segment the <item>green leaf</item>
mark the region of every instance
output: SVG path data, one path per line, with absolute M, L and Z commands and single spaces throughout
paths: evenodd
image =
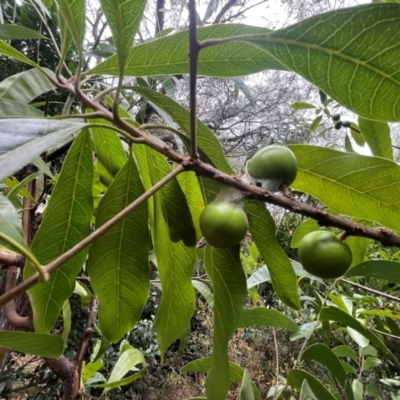
M 355 400 L 363 400 L 363 386 L 361 382 L 357 379 L 354 379 L 352 383 L 352 387 L 354 394 L 354 396 Z
M 320 316 L 320 321 L 334 321 L 339 322 L 344 325 L 353 329 L 362 335 L 373 343 L 377 347 L 387 354 L 396 365 L 400 365 L 397 359 L 393 354 L 379 338 L 371 331 L 357 320 L 350 315 L 336 307 L 323 307 Z
M 109 340 L 114 343 L 120 340 L 123 335 L 133 328 L 140 316 L 148 297 L 150 282 L 148 259 L 150 248 L 150 238 L 148 224 L 148 209 L 146 201 L 93 243 L 89 252 L 88 271 L 92 286 L 99 300 L 99 321 L 102 334 Z M 96 224 L 96 229 L 103 225 L 145 192 L 134 160 L 131 156 L 115 178 L 100 203 L 97 211 Z
M 2 145 L 0 148 L 0 180 L 2 180 L 15 172 L 21 167 L 50 147 L 66 137 L 82 129 L 85 124 L 77 122 L 65 120 L 61 121 L 42 119 L 0 119 L 0 142 Z
M 390 128 L 387 123 L 383 122 L 374 121 L 359 117 L 358 122 L 361 132 L 367 143 L 373 155 L 393 160 L 393 152 L 391 139 L 390 134 Z
M 81 282 L 77 281 L 75 283 L 74 293 L 79 295 L 80 296 L 81 306 L 83 308 L 85 308 L 89 306 L 92 295 L 91 291 L 83 284 Z
M 253 400 L 255 399 L 254 394 L 252 387 L 252 381 L 248 370 L 246 368 L 244 371 L 243 378 L 241 384 L 239 398 L 239 400 Z
M 354 266 L 362 262 L 363 262 L 367 248 L 371 241 L 370 239 L 361 237 L 351 236 L 347 238 L 346 238 L 345 242 L 350 248 L 352 252 L 353 258 L 351 266 Z
M 390 317 L 386 317 L 385 319 L 387 324 L 389 328 L 391 333 L 395 335 L 400 337 L 400 328 L 396 322 L 391 318 Z
M 361 277 L 371 277 L 379 279 L 384 279 L 393 282 L 400 283 L 400 263 L 391 261 L 383 260 L 369 260 L 361 263 L 348 270 L 344 277 L 358 276 Z
M 205 373 L 209 371 L 212 365 L 212 358 L 202 358 L 189 362 L 182 367 L 181 373 L 192 371 L 201 372 Z M 239 384 L 243 381 L 244 370 L 239 365 L 232 363 L 234 362 L 229 362 L 229 367 L 230 379 L 235 382 Z M 256 400 L 261 400 L 260 394 L 256 386 L 252 383 L 253 390 L 254 396 Z
M 62 307 L 63 325 L 62 338 L 65 344 L 67 343 L 68 338 L 71 328 L 71 309 L 70 304 L 68 298 L 64 303 Z
M 94 146 L 98 160 L 97 167 L 101 182 L 107 186 L 109 186 L 120 169 L 125 165 L 127 158 L 126 153 L 122 145 L 121 140 L 116 132 L 111 128 L 111 124 L 107 121 L 95 119 L 91 119 L 91 123 L 100 123 L 110 125 L 110 129 L 102 127 L 94 127 L 90 128 L 92 133 Z
M 318 400 L 315 395 L 312 391 L 307 381 L 308 380 L 304 380 L 301 387 L 300 394 L 300 399 L 298 400 Z
M 353 138 L 355 142 L 358 146 L 363 147 L 365 144 L 365 139 L 362 134 L 360 130 L 359 126 L 352 122 L 349 124 L 351 125 L 350 130 L 351 137 Z
M 44 212 L 42 221 L 32 244 L 32 251 L 43 265 L 50 263 L 89 235 L 93 209 L 92 189 L 93 175 L 93 166 L 91 142 L 89 132 L 85 130 L 74 140 L 65 160 L 49 202 Z M 64 302 L 71 296 L 75 287 L 75 280 L 86 258 L 87 250 L 83 250 L 50 275 L 49 280 L 45 283 L 40 283 L 29 289 L 28 293 L 32 306 L 34 327 L 37 332 L 50 332 L 58 318 Z M 33 275 L 34 271 L 31 267 L 26 266 L 24 270 L 24 280 Z
M 370 157 L 336 151 L 332 149 L 305 145 L 290 145 L 290 149 L 295 153 L 298 163 L 298 174 L 292 186 L 297 189 L 311 194 L 336 212 L 363 219 L 372 220 L 399 231 L 400 205 L 397 200 L 400 195 L 400 167 L 395 163 L 385 159 L 376 157 Z M 384 190 L 390 184 L 391 190 Z
M 50 358 L 58 358 L 62 355 L 64 348 L 64 340 L 59 336 L 38 333 L 11 331 L 0 331 L 0 346 L 7 348 L 14 351 Z
M 309 103 L 303 102 L 296 102 L 291 104 L 291 108 L 294 110 L 310 109 L 314 109 L 317 107 Z
M 310 126 L 310 131 L 312 132 L 316 131 L 321 122 L 322 118 L 322 115 L 318 116 L 313 120 L 313 121 Z
M 376 399 L 379 400 L 383 400 L 383 399 L 382 395 L 377 387 L 373 384 L 368 384 L 367 388 L 366 389 L 366 395 L 372 396 Z
M 214 295 L 214 329 L 213 346 L 212 365 L 207 375 L 206 382 L 206 389 L 207 397 L 216 400 L 225 400 L 230 387 L 230 379 L 228 353 L 228 344 L 237 326 L 247 296 L 246 279 L 239 257 L 239 245 L 231 249 L 217 249 L 206 244 L 205 259 L 205 267 L 208 275 L 212 283 Z
M 100 388 L 105 388 L 105 390 L 116 389 L 134 382 L 137 380 L 146 373 L 148 369 L 148 365 L 146 365 L 146 366 L 137 372 L 127 377 L 114 382 L 109 382 L 102 384 L 90 385 L 91 387 Z
M 0 82 L 0 98 L 6 100 L 28 104 L 29 103 L 42 94 L 55 88 L 54 84 L 48 80 L 46 76 L 42 72 L 37 69 L 31 69 L 8 77 Z M 46 68 L 43 68 L 50 76 L 55 77 L 55 73 Z
M 324 365 L 335 376 L 338 381 L 345 389 L 346 394 L 346 398 L 350 400 L 354 400 L 353 393 L 345 371 L 338 357 L 331 351 L 329 347 L 323 344 L 315 344 L 308 347 L 303 353 L 301 357 L 302 360 L 307 359 L 311 359 L 316 361 Z
M 298 73 L 311 82 L 341 104 L 362 116 L 373 120 L 394 121 L 400 120 L 400 103 L 398 99 L 400 87 L 400 75 L 398 69 L 398 60 L 400 56 L 397 36 L 392 33 L 397 32 L 400 20 L 400 9 L 398 4 L 371 4 L 337 10 L 314 16 L 301 22 L 256 39 L 247 39 L 266 51 L 287 69 Z M 312 59 L 313 68 L 309 67 Z
M 43 112 L 35 108 L 25 104 L 16 101 L 0 99 L 0 117 L 19 117 L 23 118 L 28 117 L 38 118 L 43 117 Z
M 214 298 L 213 294 L 207 285 L 202 282 L 195 279 L 194 280 L 193 278 L 192 283 L 194 287 L 206 300 L 208 305 L 212 308 L 214 307 Z
M 92 377 L 96 372 L 97 372 L 102 369 L 104 364 L 103 360 L 99 359 L 94 362 L 90 362 L 85 365 L 82 369 L 82 381 L 85 386 Z
M 121 78 L 124 74 L 124 68 L 127 56 L 133 44 L 133 40 L 140 23 L 147 0 L 100 0 L 101 5 L 107 20 L 110 29 L 112 33 L 113 43 L 117 51 L 118 64 L 120 69 L 119 74 Z
M 63 17 L 65 24 L 68 28 L 74 40 L 77 47 L 79 53 L 81 53 L 83 48 L 83 44 L 85 32 L 85 0 L 58 0 L 58 5 Z
M 38 69 L 42 71 L 44 71 L 44 69 L 24 55 L 24 54 L 13 48 L 12 46 L 1 40 L 0 41 L 0 54 L 6 56 L 16 59 L 20 61 Z
M 245 206 L 246 212 L 249 218 L 250 231 L 264 260 L 267 265 L 276 294 L 283 303 L 295 309 L 300 309 L 300 304 L 297 291 L 297 280 L 291 263 L 287 256 L 277 241 L 275 234 L 275 224 L 272 218 L 264 204 L 260 202 L 251 201 L 247 201 Z
M 336 400 L 334 396 L 312 375 L 305 371 L 296 369 L 293 369 L 289 371 L 287 379 L 287 385 L 294 387 L 298 391 L 300 391 L 304 380 L 306 380 L 311 389 L 315 395 L 318 399 L 331 400 Z
M 189 61 L 188 57 L 189 45 L 188 30 L 177 33 L 133 47 L 126 56 L 125 75 L 130 76 L 168 75 L 189 73 Z M 270 55 L 251 44 L 237 41 L 233 43 L 228 43 L 221 46 L 214 46 L 203 49 L 199 56 L 198 70 L 200 75 L 228 77 L 242 76 L 261 71 L 269 67 L 281 69 L 281 67 Z M 270 33 L 269 29 L 236 24 L 218 24 L 198 29 L 198 39 L 221 38 L 238 35 Z M 116 54 L 94 67 L 88 74 L 96 74 L 119 75 L 118 60 Z
M 256 307 L 251 309 L 243 309 L 238 322 L 238 327 L 243 328 L 257 326 L 267 326 L 271 327 L 284 328 L 294 332 L 299 330 L 297 324 L 292 320 L 283 314 L 275 310 L 269 309 L 262 307 Z
M 25 27 L 9 24 L 0 24 L 0 39 L 3 40 L 26 39 L 48 39 L 38 32 Z
M 400 319 L 400 313 L 396 312 L 397 311 L 383 310 L 363 310 L 358 313 L 361 315 L 377 315 L 383 317 L 387 317 L 395 319 Z
M 358 360 L 358 357 L 356 353 L 350 346 L 346 345 L 340 345 L 332 349 L 332 352 L 338 357 L 344 357 L 349 358 L 356 362 L 357 364 Z
M 291 241 L 291 245 L 290 246 L 295 249 L 299 247 L 299 244 L 302 238 L 307 234 L 313 231 L 319 230 L 320 226 L 316 220 L 310 218 L 301 223 L 301 225 L 297 227 Z

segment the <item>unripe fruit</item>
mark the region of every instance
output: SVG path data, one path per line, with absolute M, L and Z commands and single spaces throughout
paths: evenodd
M 340 121 L 341 115 L 339 114 L 335 114 L 332 116 L 332 120 L 335 122 Z
M 286 147 L 278 145 L 270 145 L 259 150 L 249 161 L 247 165 L 247 171 L 253 178 L 267 181 L 268 190 L 274 191 L 276 192 L 280 190 L 280 185 L 285 184 L 290 185 L 296 177 L 297 173 L 297 161 L 293 152 Z
M 343 125 L 342 121 L 339 121 L 335 123 L 334 128 L 337 130 L 341 129 Z
M 232 247 L 240 243 L 245 236 L 248 229 L 248 222 L 247 217 L 243 210 L 237 207 L 233 204 L 225 201 L 215 201 L 205 207 L 200 217 L 200 228 L 203 235 L 209 244 L 218 248 L 227 248 Z
M 333 233 L 326 231 L 314 231 L 304 236 L 300 242 L 299 247 L 299 258 L 305 270 L 311 274 L 324 279 L 334 279 L 343 275 L 349 268 L 352 262 L 352 253 L 348 245 L 336 237 Z
M 348 128 L 352 127 L 351 126 L 351 122 L 349 121 L 343 121 L 342 124 L 343 122 L 343 127 Z

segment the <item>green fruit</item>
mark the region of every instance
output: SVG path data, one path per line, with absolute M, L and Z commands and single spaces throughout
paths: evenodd
M 348 245 L 336 237 L 333 233 L 325 231 L 314 231 L 304 236 L 300 242 L 299 247 L 299 258 L 305 270 L 311 274 L 324 279 L 334 279 L 343 275 L 349 268 L 352 262 L 352 253 Z
M 259 150 L 250 160 L 247 165 L 247 171 L 254 179 L 267 180 L 268 190 L 275 191 L 280 191 L 280 184 L 285 184 L 290 185 L 296 177 L 297 173 L 297 161 L 293 152 L 286 147 L 278 145 L 270 145 Z
M 209 244 L 218 248 L 227 248 L 232 247 L 240 243 L 245 236 L 248 229 L 248 222 L 246 214 L 239 208 L 233 204 L 228 202 L 216 201 L 206 206 L 203 211 L 200 217 L 200 228 L 203 235 Z

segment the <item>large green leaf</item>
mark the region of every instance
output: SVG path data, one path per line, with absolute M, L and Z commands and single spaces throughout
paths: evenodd
M 110 129 L 103 127 L 93 127 L 91 128 L 95 150 L 98 159 L 97 168 L 98 174 L 99 172 L 101 182 L 107 186 L 110 185 L 116 175 L 126 162 L 127 156 L 120 139 L 115 131 L 111 129 L 111 123 L 103 120 L 92 119 L 91 122 L 95 123 L 110 124 Z
M 25 27 L 16 25 L 8 24 L 0 24 L 0 39 L 3 40 L 26 39 L 48 39 L 38 32 Z
M 85 0 L 58 0 L 58 5 L 63 17 L 66 26 L 68 26 L 70 32 L 74 40 L 78 50 L 80 54 L 83 48 L 83 44 L 85 33 Z
M 62 337 L 58 336 L 39 333 L 8 331 L 0 331 L 0 346 L 16 351 L 29 354 L 36 355 L 41 357 L 58 358 L 62 355 L 64 348 L 64 342 Z
M 268 267 L 274 289 L 279 299 L 287 305 L 296 309 L 300 309 L 300 304 L 297 289 L 297 279 L 291 263 L 287 256 L 277 241 L 275 234 L 276 228 L 273 220 L 265 205 L 261 202 L 247 201 L 245 208 L 249 218 L 250 231 L 264 260 Z
M 119 74 L 122 78 L 124 74 L 124 68 L 126 59 L 133 44 L 134 35 L 135 35 L 138 29 L 143 13 L 146 4 L 146 0 L 100 0 L 101 5 L 112 33 L 113 43 L 117 51 L 118 64 L 120 69 Z
M 128 54 L 124 75 L 141 76 L 175 74 L 184 74 L 189 72 L 189 61 L 188 57 L 189 45 L 188 30 L 133 47 Z M 225 77 L 230 76 L 241 76 L 261 71 L 269 67 L 280 69 L 279 64 L 269 55 L 252 44 L 239 42 L 225 44 L 224 46 L 206 48 L 200 52 L 198 70 L 200 75 L 205 75 Z M 218 24 L 198 29 L 198 38 L 202 40 L 212 38 L 223 38 L 231 36 L 257 34 L 267 34 L 271 30 L 237 24 Z M 87 73 L 114 75 L 119 75 L 118 60 L 116 54 L 95 67 Z
M 93 288 L 99 300 L 99 318 L 101 333 L 109 340 L 116 343 L 125 334 L 134 327 L 141 313 L 148 296 L 149 288 L 149 264 L 148 259 L 150 247 L 150 238 L 148 224 L 148 214 L 147 203 L 145 202 L 132 212 L 104 235 L 92 244 L 89 254 L 88 270 Z M 117 175 L 99 204 L 96 220 L 96 228 L 101 226 L 136 199 L 143 194 L 144 189 L 134 160 L 131 156 Z
M 37 69 L 31 69 L 11 76 L 0 82 L 0 98 L 27 104 L 42 94 L 50 90 L 54 89 L 54 84 L 50 82 L 44 74 Z M 54 77 L 54 73 L 50 70 L 46 68 L 42 68 L 49 75 Z
M 44 70 L 40 66 L 33 61 L 31 60 L 22 53 L 15 49 L 13 47 L 2 40 L 0 40 L 0 54 L 6 56 L 16 59 L 41 70 Z
M 362 237 L 350 236 L 345 239 L 345 243 L 349 246 L 352 252 L 353 257 L 351 266 L 354 266 L 363 261 L 365 256 L 366 250 L 371 241 L 371 239 L 366 238 Z
M 305 145 L 290 145 L 290 149 L 295 153 L 298 163 L 298 175 L 293 184 L 295 188 L 313 195 L 336 212 L 363 219 L 372 220 L 395 230 L 400 230 L 400 204 L 397 200 L 400 195 L 400 167 L 395 163 L 383 158 L 362 156 L 356 154 L 340 152 L 332 149 Z M 388 186 L 391 190 L 386 190 Z
M 304 380 L 306 380 L 309 386 L 315 395 L 318 399 L 331 400 L 336 400 L 336 398 L 321 384 L 317 378 L 305 371 L 296 369 L 293 369 L 289 371 L 287 380 L 287 384 L 293 387 L 300 392 Z
M 361 132 L 373 154 L 373 155 L 383 157 L 393 161 L 393 152 L 391 139 L 390 134 L 390 128 L 387 123 L 383 122 L 374 121 L 359 117 L 358 122 Z
M 335 321 L 353 329 L 362 335 L 369 340 L 378 348 L 387 354 L 392 360 L 399 368 L 400 364 L 395 355 L 389 350 L 381 339 L 356 319 L 344 311 L 343 311 L 338 308 L 330 306 L 331 307 L 323 307 L 320 314 L 320 321 Z
M 212 358 L 201 358 L 196 360 L 189 362 L 182 367 L 181 373 L 193 371 L 206 373 L 210 370 L 213 361 Z M 234 363 L 229 361 L 229 367 L 230 379 L 235 382 L 239 384 L 242 382 L 244 371 L 240 366 Z M 261 400 L 261 396 L 256 386 L 252 383 L 253 392 L 256 400 Z
M 206 389 L 207 397 L 214 400 L 225 400 L 230 387 L 230 378 L 228 354 L 228 344 L 237 326 L 247 295 L 246 278 L 239 257 L 239 246 L 229 249 L 217 249 L 207 244 L 205 252 L 205 267 L 208 275 L 212 283 L 214 295 L 214 331 L 213 344 L 212 365 L 207 375 L 206 382 Z
M 371 277 L 379 279 L 384 279 L 393 282 L 400 283 L 400 263 L 392 261 L 382 260 L 369 260 L 361 263 L 348 270 L 345 276 L 348 277 L 354 276 L 365 277 Z
M 43 112 L 33 107 L 23 103 L 15 101 L 0 98 L 0 117 L 19 117 L 23 118 L 28 117 L 39 118 L 43 117 Z
M 176 178 L 167 184 L 153 196 L 154 209 L 150 213 L 153 231 L 153 240 L 162 289 L 162 295 L 156 318 L 156 329 L 162 355 L 163 356 L 170 345 L 184 333 L 189 325 L 195 306 L 194 288 L 191 282 L 191 276 L 196 257 L 195 248 L 186 246 L 182 241 L 173 242 L 170 237 L 174 236 L 174 240 L 183 238 L 185 229 L 190 229 L 191 215 L 185 199 Z M 135 149 L 135 153 L 146 189 L 148 189 L 148 185 L 153 185 L 172 170 L 163 156 L 150 149 L 145 149 L 146 156 L 140 155 L 139 149 Z M 193 231 L 189 233 L 187 240 L 195 239 L 195 232 L 192 224 Z M 181 225 L 181 230 L 178 224 L 187 224 L 186 227 Z
M 239 400 L 255 400 L 254 393 L 252 389 L 252 381 L 248 370 L 246 369 L 245 368 L 243 378 L 241 384 Z
M 0 181 L 12 174 L 42 152 L 66 137 L 82 129 L 85 125 L 82 123 L 74 121 L 60 121 L 44 119 L 0 119 Z
M 88 131 L 84 130 L 74 141 L 65 160 L 49 202 L 44 212 L 42 221 L 32 244 L 32 251 L 40 262 L 44 265 L 52 261 L 64 253 L 89 235 L 93 209 L 92 189 L 93 179 L 93 168 L 91 139 Z M 58 318 L 64 302 L 71 296 L 75 287 L 75 280 L 86 258 L 87 250 L 83 250 L 50 275 L 49 280 L 45 283 L 40 283 L 29 289 L 28 294 L 32 305 L 34 326 L 36 331 L 45 333 L 51 330 Z M 24 267 L 24 280 L 33 275 L 34 271 L 31 267 Z
M 262 307 L 256 307 L 251 309 L 244 309 L 241 314 L 238 323 L 238 327 L 244 328 L 246 327 L 261 326 L 265 326 L 283 328 L 293 331 L 298 331 L 299 329 L 295 322 L 288 317 L 281 313 L 275 310 L 269 309 Z

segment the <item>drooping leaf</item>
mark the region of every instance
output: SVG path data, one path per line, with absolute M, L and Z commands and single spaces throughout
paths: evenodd
M 321 384 L 319 380 L 312 375 L 305 371 L 296 369 L 293 369 L 289 371 L 287 379 L 287 384 L 293 387 L 300 392 L 304 380 L 306 380 L 311 389 L 315 395 L 318 399 L 331 400 L 336 400 L 336 398 Z
M 58 4 L 64 20 L 65 24 L 68 28 L 71 34 L 80 54 L 82 51 L 85 32 L 85 0 L 58 0 Z
M 373 155 L 393 160 L 393 152 L 389 126 L 387 123 L 383 122 L 374 121 L 359 117 L 358 121 L 361 132 L 367 143 Z
M 49 263 L 64 253 L 90 234 L 90 223 L 92 218 L 93 208 L 92 190 L 93 174 L 92 148 L 89 132 L 84 130 L 74 141 L 67 155 L 48 204 L 44 212 L 42 221 L 32 244 L 32 251 L 43 265 Z M 64 302 L 70 297 L 74 290 L 76 277 L 82 267 L 87 254 L 87 250 L 83 250 L 50 275 L 49 280 L 45 283 L 40 283 L 32 287 L 28 292 L 33 312 L 33 323 L 36 331 L 45 333 L 51 330 L 58 318 Z M 24 280 L 33 275 L 34 271 L 31 267 L 26 266 L 24 270 Z
M 134 36 L 138 29 L 143 13 L 146 4 L 146 0 L 100 0 L 101 5 L 107 20 L 110 29 L 112 33 L 113 43 L 117 51 L 118 64 L 120 69 L 119 74 L 121 78 L 124 74 L 124 68 L 127 56 L 131 48 L 132 48 Z
M 228 357 L 228 344 L 237 326 L 247 296 L 246 279 L 239 257 L 239 245 L 231 249 L 217 249 L 207 244 L 205 254 L 205 268 L 213 286 L 214 298 L 214 329 L 213 346 L 212 365 L 207 375 L 206 382 L 206 389 L 207 397 L 216 400 L 225 400 L 230 387 L 230 377 Z
M 145 202 L 93 243 L 89 253 L 88 270 L 92 286 L 99 300 L 99 322 L 102 333 L 109 341 L 116 342 L 125 334 L 134 327 L 141 313 L 148 296 L 150 274 L 148 260 L 150 245 L 150 238 L 148 226 L 148 214 L 147 203 Z M 115 178 L 100 203 L 97 211 L 96 224 L 97 229 L 145 192 L 134 160 L 131 156 Z
M 185 74 L 189 72 L 189 62 L 188 55 L 189 47 L 188 30 L 173 34 L 133 47 L 127 55 L 125 75 L 130 76 L 168 75 L 177 74 Z M 269 67 L 280 69 L 279 64 L 269 55 L 252 44 L 240 42 L 236 42 L 218 46 L 209 47 L 200 51 L 198 69 L 200 75 L 228 77 L 242 76 L 261 71 Z M 198 38 L 202 40 L 212 38 L 222 38 L 240 35 L 270 33 L 269 29 L 236 24 L 219 24 L 198 29 Z M 117 56 L 113 56 L 91 69 L 88 73 L 96 74 L 119 75 Z
M 335 321 L 353 329 L 362 335 L 373 343 L 376 347 L 380 349 L 387 354 L 396 365 L 400 365 L 397 359 L 394 355 L 379 338 L 375 334 L 356 319 L 350 315 L 336 307 L 323 307 L 323 308 L 320 314 L 320 321 Z
M 24 55 L 24 54 L 20 52 L 2 40 L 0 40 L 0 54 L 6 56 L 16 59 L 40 70 L 44 70 L 44 69 Z
M 255 107 L 255 100 L 249 88 L 245 83 L 242 78 L 231 78 L 231 81 L 233 81 L 235 85 L 235 87 L 243 93 L 247 99 L 249 103 L 252 107 Z
M 208 372 L 212 365 L 212 358 L 202 358 L 189 362 L 182 367 L 181 372 L 187 372 L 191 371 L 202 372 Z M 232 362 L 229 362 L 229 367 L 230 379 L 235 382 L 239 384 L 243 381 L 244 370 L 240 366 Z M 256 400 L 261 400 L 260 394 L 257 388 L 253 382 L 252 384 L 254 396 Z
M 297 291 L 297 280 L 291 263 L 287 256 L 277 241 L 275 234 L 275 224 L 265 205 L 261 202 L 247 201 L 245 206 L 246 212 L 249 218 L 250 231 L 264 260 L 267 265 L 275 291 L 280 300 L 287 305 L 296 309 L 300 309 L 300 304 Z
M 116 175 L 126 162 L 127 156 L 120 139 L 114 130 L 101 127 L 93 127 L 91 128 L 94 146 L 98 160 L 97 167 L 101 182 L 107 186 L 109 186 Z M 91 122 L 96 123 L 109 124 L 111 128 L 111 123 L 103 120 L 92 119 Z
M 254 394 L 252 387 L 252 381 L 248 370 L 246 369 L 245 368 L 244 372 L 240 390 L 239 400 L 253 400 L 255 399 Z
M 302 191 L 310 193 L 336 212 L 352 216 L 357 218 L 375 221 L 395 230 L 399 230 L 400 206 L 396 198 L 400 195 L 400 167 L 395 163 L 385 159 L 376 157 L 370 157 L 336 151 L 332 149 L 305 145 L 290 145 L 290 149 L 295 153 L 298 163 L 298 175 L 292 186 Z M 383 189 L 390 185 L 391 191 Z
M 88 384 L 89 386 L 92 377 L 93 377 L 95 373 L 102 369 L 104 364 L 103 360 L 99 359 L 94 362 L 90 362 L 85 365 L 82 369 L 82 381 L 84 385 Z
M 23 118 L 28 117 L 34 117 L 38 118 L 43 117 L 43 112 L 33 107 L 16 101 L 0 99 L 0 117 L 19 117 Z
M 0 346 L 16 351 L 29 354 L 36 355 L 41 357 L 58 358 L 62 355 L 64 348 L 64 342 L 62 337 L 58 336 L 39 333 L 11 331 L 0 331 Z
M 195 279 L 194 280 L 193 278 L 192 283 L 195 288 L 206 300 L 210 308 L 214 308 L 214 298 L 213 294 L 208 286 L 202 282 Z
M 391 261 L 383 260 L 370 260 L 361 263 L 348 270 L 345 276 L 348 277 L 354 276 L 365 277 L 373 277 L 379 279 L 384 279 L 393 282 L 400 283 L 400 263 Z
M 311 132 L 315 132 L 319 126 L 321 122 L 322 118 L 322 115 L 320 115 L 316 117 L 312 122 L 310 126 L 310 130 Z
M 238 322 L 238 327 L 242 328 L 256 326 L 268 326 L 273 327 L 284 328 L 294 332 L 299 330 L 299 329 L 295 322 L 288 317 L 276 310 L 269 309 L 262 307 L 256 307 L 251 309 L 243 309 Z
M 352 383 L 352 387 L 354 394 L 354 396 L 355 400 L 363 400 L 363 386 L 361 382 L 357 379 L 354 379 Z
M 85 124 L 77 122 L 65 120 L 61 121 L 42 119 L 0 119 L 0 143 L 2 144 L 0 148 L 0 181 L 12 174 L 42 152 L 64 138 L 82 129 Z
M 25 27 L 11 24 L 0 24 L 0 39 L 3 40 L 27 39 L 48 39 L 38 32 Z
M 62 338 L 65 344 L 66 344 L 71 330 L 71 322 L 72 324 L 71 317 L 71 309 L 70 304 L 68 299 L 64 303 L 62 308 L 63 324 Z

